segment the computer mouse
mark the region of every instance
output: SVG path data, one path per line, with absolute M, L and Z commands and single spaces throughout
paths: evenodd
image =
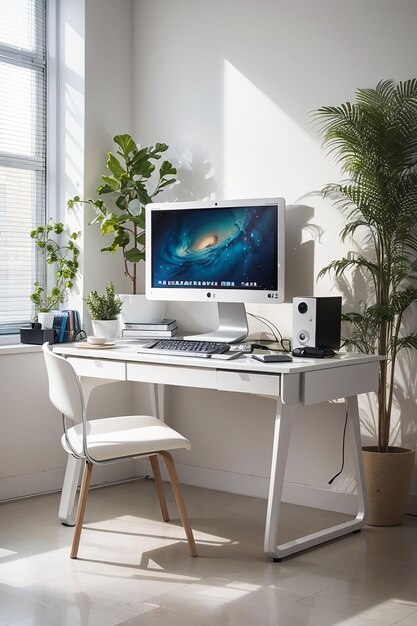
M 298 347 L 293 349 L 292 354 L 294 356 L 301 356 L 311 358 L 329 358 L 335 356 L 335 350 L 328 348 L 320 348 L 307 346 L 305 347 Z
M 258 343 L 251 343 L 252 349 L 265 350 L 270 350 L 270 347 L 264 344 Z
M 292 354 L 294 356 L 300 356 L 304 355 L 304 348 L 298 347 L 293 349 Z

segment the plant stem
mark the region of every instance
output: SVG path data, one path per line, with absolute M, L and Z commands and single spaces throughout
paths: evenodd
M 132 287 L 134 296 L 137 292 L 137 263 L 133 263 L 133 272 Z M 135 247 L 137 244 L 137 226 L 138 225 L 134 224 L 134 237 Z

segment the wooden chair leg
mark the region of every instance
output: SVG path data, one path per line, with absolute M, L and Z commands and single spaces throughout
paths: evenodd
M 163 483 L 161 477 L 158 459 L 156 455 L 152 455 L 149 457 L 154 477 L 161 509 L 162 516 L 164 521 L 166 522 L 170 521 L 166 500 L 164 490 Z
M 158 453 L 163 456 L 170 478 L 172 488 L 179 512 L 186 535 L 191 556 L 195 557 L 198 556 L 192 529 L 189 520 L 177 475 L 174 462 L 171 455 L 166 451 L 161 451 Z
M 87 461 L 86 460 L 84 468 L 81 486 L 78 505 L 77 509 L 75 526 L 70 557 L 72 559 L 76 559 L 77 557 L 82 527 L 86 506 L 89 487 L 92 472 L 93 464 Z

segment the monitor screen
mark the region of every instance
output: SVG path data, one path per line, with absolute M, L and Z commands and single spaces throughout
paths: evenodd
M 152 204 L 147 206 L 146 238 L 147 252 L 147 296 L 154 299 L 183 300 L 204 300 L 212 298 L 219 302 L 261 302 L 282 301 L 284 297 L 283 271 L 284 259 L 284 201 L 280 199 L 219 202 Z

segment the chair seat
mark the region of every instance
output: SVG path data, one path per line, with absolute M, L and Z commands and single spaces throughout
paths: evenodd
M 135 415 L 105 418 L 87 421 L 87 449 L 92 460 L 103 461 L 124 457 L 129 457 L 152 453 L 161 450 L 170 450 L 183 448 L 190 449 L 192 444 L 183 436 L 155 417 L 143 415 Z M 69 428 L 67 432 L 68 439 L 74 451 L 80 456 L 84 456 L 82 434 L 84 425 L 78 424 L 73 427 Z M 60 441 L 67 452 L 71 453 L 64 436 Z

